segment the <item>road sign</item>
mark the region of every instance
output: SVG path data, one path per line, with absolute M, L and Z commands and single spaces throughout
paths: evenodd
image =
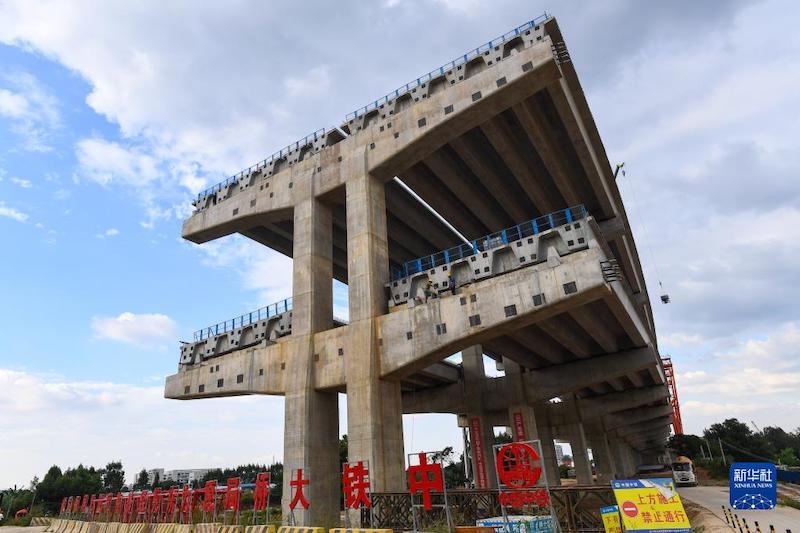
M 603 522 L 605 533 L 622 533 L 622 527 L 619 512 L 619 508 L 616 504 L 611 506 L 601 507 L 600 510 L 601 518 Z
M 745 510 L 767 510 L 775 507 L 777 500 L 777 470 L 775 465 L 771 463 L 734 463 L 730 468 L 729 474 L 730 488 L 730 506 L 735 509 Z
M 627 533 L 691 533 L 692 530 L 679 496 L 675 488 L 673 480 L 668 478 L 656 478 L 658 479 L 615 480 L 611 482 L 612 488 L 621 513 L 622 522 Z

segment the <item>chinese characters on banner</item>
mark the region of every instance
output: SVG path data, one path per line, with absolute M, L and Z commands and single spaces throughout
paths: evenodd
M 269 493 L 270 473 L 267 472 L 257 474 L 254 495 L 254 511 L 265 510 L 267 507 Z
M 423 452 L 418 454 L 419 465 L 410 465 L 408 469 L 408 483 L 409 491 L 412 497 L 417 493 L 421 493 L 424 510 L 429 511 L 433 508 L 431 497 L 431 492 L 444 492 L 444 485 L 442 467 L 440 463 L 428 463 L 427 457 L 427 453 Z
M 476 470 L 476 477 L 475 482 L 476 488 L 481 489 L 488 488 L 488 483 L 486 465 L 486 451 L 484 450 L 482 429 L 479 416 L 470 418 L 470 441 L 472 446 Z
M 303 479 L 303 469 L 296 469 L 296 478 L 290 480 L 290 489 L 293 493 L 289 506 L 291 510 L 295 509 L 298 503 L 305 509 L 309 509 L 309 502 L 304 493 L 303 487 L 309 485 L 309 479 Z
M 601 507 L 600 512 L 603 523 L 605 533 L 623 533 L 620 519 L 618 506 L 614 505 L 611 506 Z
M 734 463 L 730 468 L 729 474 L 730 488 L 730 506 L 734 509 L 745 510 L 765 510 L 774 508 L 777 501 L 777 470 L 775 465 L 771 463 Z
M 194 491 L 187 485 L 185 485 L 182 490 L 179 517 L 184 524 L 190 524 L 192 519 L 191 513 L 192 511 L 192 502 Z
M 676 490 L 672 479 L 664 478 L 656 479 L 622 480 L 615 480 L 611 482 L 615 497 L 621 513 L 622 522 L 626 532 L 632 533 L 667 532 L 691 533 L 691 527 L 679 496 Z
M 543 469 L 539 441 L 529 441 L 525 442 L 516 442 L 496 446 L 495 466 L 498 480 L 499 498 L 504 520 L 509 528 L 509 514 L 519 514 L 517 511 L 536 518 L 536 532 L 549 532 L 554 531 L 553 511 Z
M 203 491 L 202 511 L 205 513 L 214 513 L 216 505 L 215 499 L 216 495 L 216 480 L 210 480 L 205 483 Z
M 223 504 L 223 510 L 238 513 L 239 509 L 241 492 L 240 491 L 240 480 L 239 476 L 234 478 L 228 478 L 226 488 Z
M 363 464 L 365 463 L 360 461 L 355 463 L 344 463 L 343 468 L 342 483 L 345 500 L 345 507 L 349 509 L 371 508 L 371 503 L 369 496 L 370 481 L 369 480 L 369 469 Z
M 513 417 L 514 431 L 515 441 L 521 442 L 526 440 L 526 435 L 523 416 L 521 412 L 514 412 Z

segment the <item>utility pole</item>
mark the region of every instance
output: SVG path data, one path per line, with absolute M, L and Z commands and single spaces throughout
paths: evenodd
M 722 445 L 721 438 L 718 437 L 718 441 L 720 449 L 720 453 L 721 453 L 724 465 L 727 466 L 727 462 Z

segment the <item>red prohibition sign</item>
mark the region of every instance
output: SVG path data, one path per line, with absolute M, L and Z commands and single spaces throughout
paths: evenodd
M 636 517 L 638 514 L 638 508 L 634 502 L 630 501 L 625 501 L 622 506 L 622 510 L 625 515 L 632 518 Z
M 514 442 L 504 445 L 499 451 L 496 458 L 497 471 L 501 482 L 512 489 L 523 489 L 535 486 L 541 475 L 541 466 L 533 466 L 540 458 L 536 450 L 529 444 L 518 442 Z

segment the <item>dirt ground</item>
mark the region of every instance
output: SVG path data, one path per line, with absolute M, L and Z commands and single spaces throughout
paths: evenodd
M 684 499 L 683 503 L 693 529 L 698 530 L 698 528 L 703 527 L 703 533 L 729 533 L 734 530 L 723 521 L 707 509 L 689 500 Z

